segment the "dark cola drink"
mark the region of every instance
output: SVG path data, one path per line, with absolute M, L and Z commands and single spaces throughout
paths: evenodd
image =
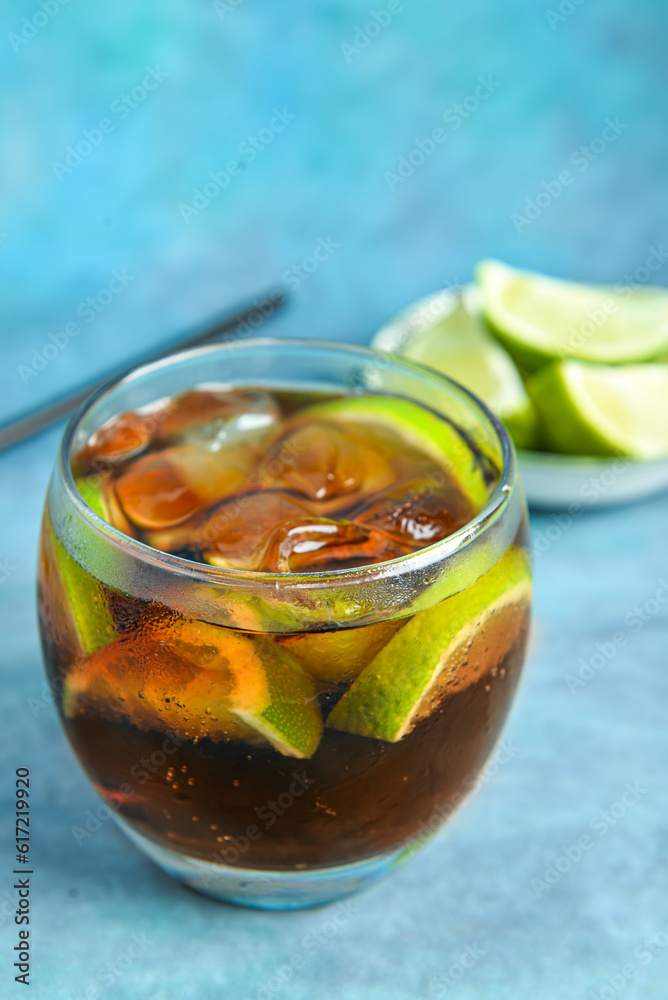
M 478 546 L 455 574 L 425 579 L 417 597 L 406 598 L 398 572 L 418 562 L 420 553 L 468 529 L 494 489 L 494 465 L 453 423 L 411 400 L 371 392 L 345 396 L 204 385 L 139 410 L 120 413 L 87 437 L 72 460 L 72 479 L 87 506 L 124 538 L 136 564 L 174 567 L 183 583 L 175 598 L 150 592 L 139 569 L 118 587 L 112 552 L 93 539 L 78 549 L 46 513 L 42 535 L 39 584 L 42 636 L 47 665 L 69 739 L 100 795 L 129 829 L 152 843 L 192 859 L 240 869 L 298 871 L 346 864 L 409 848 L 459 801 L 486 760 L 503 724 L 522 664 L 529 620 L 530 571 L 522 525 L 496 552 Z M 390 611 L 359 607 L 360 575 L 392 592 Z M 214 601 L 194 571 L 206 566 Z M 289 597 L 269 597 L 294 580 Z

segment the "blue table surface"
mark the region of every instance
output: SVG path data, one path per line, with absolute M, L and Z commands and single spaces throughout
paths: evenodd
M 274 282 L 292 291 L 291 308 L 265 328 L 267 333 L 366 342 L 383 320 L 421 293 L 469 279 L 476 259 L 489 255 L 548 272 L 599 281 L 642 280 L 644 262 L 666 235 L 664 95 L 666 8 L 662 0 L 584 0 L 544 5 L 483 0 L 442 10 L 418 0 L 372 6 L 347 0 L 273 5 L 266 0 L 117 3 L 107 8 L 47 0 L 44 7 L 8 0 L 0 14 L 0 96 L 5 144 L 5 198 L 0 216 L 2 420 L 131 357 Z M 65 741 L 44 690 L 34 615 L 34 562 L 40 507 L 62 426 L 0 456 L 0 569 L 2 808 L 0 887 L 0 998 L 23 995 L 10 967 L 17 930 L 11 916 L 14 769 L 29 765 L 33 776 L 32 997 L 46 1000 L 330 998 L 394 1000 L 451 995 L 461 998 L 665 998 L 668 978 L 667 673 L 668 520 L 665 496 L 620 509 L 594 509 L 568 526 L 536 515 L 533 530 L 553 537 L 536 560 L 536 621 L 528 671 L 504 735 L 507 750 L 496 770 L 433 843 L 391 878 L 352 900 L 348 908 L 277 914 L 239 910 L 196 897 L 153 868 L 107 820 L 79 845 L 73 833 L 99 805 Z M 329 248 L 315 270 L 301 267 L 321 239 Z M 374 9 L 387 24 L 366 31 Z M 297 954 L 304 964 L 291 975 L 289 961 Z M 652 280 L 667 284 L 665 264 Z

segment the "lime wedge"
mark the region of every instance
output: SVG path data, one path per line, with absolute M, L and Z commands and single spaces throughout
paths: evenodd
M 324 727 L 312 681 L 289 652 L 264 637 L 253 638 L 199 621 L 176 619 L 151 636 L 124 638 L 98 651 L 69 670 L 63 691 L 63 709 L 70 718 L 83 708 L 92 705 L 101 715 L 121 715 L 138 727 L 165 730 L 182 739 L 242 739 L 257 745 L 269 743 L 284 756 L 308 758 L 316 751 Z
M 377 395 L 352 395 L 344 398 L 314 405 L 300 411 L 299 420 L 330 421 L 353 428 L 368 427 L 397 433 L 410 446 L 420 450 L 440 464 L 478 511 L 486 502 L 490 491 L 481 466 L 465 440 L 451 423 L 421 405 L 400 397 Z
M 668 290 L 654 287 L 634 288 L 626 286 L 600 287 L 571 283 L 512 268 L 495 261 L 484 261 L 477 267 L 477 280 L 482 296 L 484 317 L 517 363 L 531 372 L 555 359 L 572 359 L 609 364 L 631 363 L 652 360 L 668 349 Z
M 535 411 L 516 366 L 507 352 L 490 334 L 472 304 L 460 298 L 456 302 L 452 311 L 435 322 L 424 325 L 411 336 L 402 352 L 403 356 L 429 366 L 457 381 L 484 401 L 505 423 L 517 447 L 530 448 L 536 443 L 537 421 Z
M 103 519 L 108 521 L 108 511 L 102 497 L 101 478 L 95 474 L 83 477 L 79 477 L 74 481 L 82 497 L 89 507 Z
M 360 675 L 330 714 L 327 723 L 329 727 L 396 743 L 446 697 L 476 682 L 488 670 L 497 665 L 520 637 L 527 625 L 531 586 L 529 557 L 523 549 L 512 547 L 499 562 L 472 587 L 415 616 L 395 635 Z
M 208 738 L 215 740 L 228 739 L 242 739 L 253 744 L 266 744 L 264 738 L 244 723 L 226 707 L 225 698 L 232 690 L 234 681 L 231 671 L 196 667 L 151 639 L 134 637 L 121 639 L 97 651 L 85 660 L 75 663 L 68 672 L 63 691 L 63 712 L 71 718 L 86 710 L 106 718 L 120 717 L 138 728 L 167 732 L 181 740 Z M 264 686 L 264 676 L 260 668 L 254 680 L 257 687 Z M 247 688 L 254 683 L 248 674 L 245 679 Z
M 103 587 L 95 578 L 91 576 L 71 557 L 57 537 L 47 514 L 44 524 L 45 545 L 56 568 L 56 574 L 63 593 L 65 606 L 63 610 L 71 620 L 81 653 L 87 656 L 117 639 L 117 631 Z
M 289 651 L 261 635 L 253 638 L 199 621 L 181 620 L 170 625 L 161 636 L 165 646 L 190 663 L 208 671 L 218 670 L 231 679 L 231 685 L 219 689 L 222 706 L 243 723 L 264 737 L 281 753 L 287 756 L 309 758 L 316 750 L 322 734 L 323 724 L 312 681 Z
M 280 643 L 298 658 L 299 662 L 309 675 L 319 680 L 336 683 L 354 680 L 407 620 L 382 622 L 353 628 L 324 632 L 307 633 L 281 638 Z
M 135 537 L 135 531 L 125 515 L 116 496 L 111 477 L 92 474 L 92 475 L 76 478 L 75 483 L 84 501 L 106 522 L 131 537 Z
M 650 364 L 613 367 L 580 363 L 575 361 L 562 361 L 546 367 L 530 379 L 528 387 L 542 420 L 545 439 L 555 451 L 577 454 L 606 456 L 621 455 L 639 458 L 652 458 L 668 454 L 668 364 Z

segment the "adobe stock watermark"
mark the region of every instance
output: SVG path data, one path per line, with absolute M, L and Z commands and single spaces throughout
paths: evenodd
M 446 281 L 441 289 L 427 300 L 419 305 L 411 314 L 409 321 L 411 329 L 419 330 L 445 316 L 451 312 L 456 300 L 460 297 L 463 291 L 463 285 L 457 277 Z
M 68 4 L 71 0 L 39 0 L 36 9 L 28 16 L 24 16 L 21 22 L 20 32 L 8 32 L 7 39 L 15 54 L 19 51 L 21 47 L 34 39 L 37 35 L 60 11 L 62 7 Z
M 0 561 L 0 585 L 4 584 L 13 574 L 18 568 L 15 564 L 11 562 L 9 557 L 5 555 Z
M 579 324 L 568 329 L 568 339 L 559 344 L 559 351 L 562 357 L 569 357 L 574 350 L 579 350 L 600 330 L 607 324 L 609 319 L 619 311 L 620 305 L 619 299 L 607 298 L 600 300 L 600 305 L 585 310 L 585 318 Z M 657 247 L 650 247 L 644 262 L 631 272 L 624 275 L 623 280 L 617 282 L 613 287 L 614 292 L 623 300 L 632 295 L 633 291 L 649 282 L 668 260 L 668 254 L 661 245 Z
M 246 0 L 213 0 L 213 6 L 220 20 L 224 20 L 225 16 L 229 13 L 231 13 L 244 3 Z
M 294 779 L 286 790 L 277 795 L 276 800 L 269 800 L 257 809 L 257 820 L 263 825 L 249 824 L 239 836 L 222 835 L 218 839 L 226 843 L 226 847 L 212 854 L 210 860 L 228 865 L 235 865 L 241 856 L 249 850 L 252 843 L 258 841 L 292 806 L 296 799 L 304 795 L 316 783 L 315 779 L 309 777 L 305 771 L 293 771 L 290 776 Z M 201 877 L 204 884 L 211 879 L 204 873 Z
M 467 796 L 495 777 L 501 767 L 505 766 L 508 762 L 522 752 L 522 748 L 516 745 L 510 740 L 503 740 L 498 745 L 490 758 L 481 769 L 470 772 L 462 782 L 460 788 L 443 804 L 434 808 L 428 819 L 421 824 L 417 832 L 406 839 L 403 844 L 403 856 L 407 858 L 414 853 L 436 833 Z
M 173 735 L 165 739 L 159 748 L 153 751 L 148 757 L 142 758 L 131 766 L 129 773 L 134 779 L 134 783 L 124 781 L 110 796 L 119 806 L 133 799 L 137 793 L 137 785 L 142 786 L 167 763 L 169 757 L 177 753 L 184 742 Z M 114 813 L 111 807 L 103 803 L 94 810 L 86 810 L 80 825 L 74 825 L 69 829 L 76 843 L 79 847 L 99 830 L 104 823 L 113 817 Z
M 444 123 L 449 126 L 449 132 L 441 127 L 437 127 L 425 138 L 416 139 L 411 150 L 399 157 L 394 171 L 385 171 L 383 176 L 390 190 L 394 191 L 400 184 L 404 184 L 436 151 L 449 138 L 449 134 L 456 131 L 501 87 L 501 83 L 489 75 L 478 77 L 478 82 L 473 91 L 462 100 L 451 105 L 442 115 Z
M 130 274 L 123 268 L 112 270 L 109 281 L 100 289 L 80 302 L 75 309 L 76 314 L 82 322 L 74 320 L 65 323 L 59 330 L 49 333 L 44 343 L 38 348 L 32 349 L 29 363 L 18 364 L 16 370 L 24 385 L 41 372 L 67 348 L 73 340 L 80 335 L 84 326 L 90 325 L 135 279 L 136 275 Z
M 193 196 L 189 203 L 179 202 L 178 210 L 184 223 L 189 224 L 192 218 L 197 216 L 228 187 L 233 178 L 240 176 L 244 168 L 255 160 L 259 154 L 269 147 L 274 141 L 298 116 L 284 108 L 274 108 L 272 116 L 267 125 L 254 134 L 247 136 L 236 148 L 236 158 L 229 160 L 223 169 L 209 172 L 209 179 L 200 187 L 193 189 Z
M 145 933 L 141 934 L 136 933 L 131 936 L 129 945 L 111 960 L 98 968 L 94 975 L 94 981 L 87 986 L 84 992 L 75 997 L 71 995 L 69 1000 L 93 1000 L 119 982 L 135 962 L 144 955 L 154 943 Z
M 128 118 L 132 111 L 142 104 L 153 91 L 169 76 L 169 72 L 156 67 L 148 67 L 140 83 L 134 86 L 130 91 L 124 92 L 111 103 L 110 112 L 114 117 L 102 117 L 95 127 L 82 129 L 81 138 L 73 145 L 68 145 L 61 160 L 52 160 L 51 168 L 59 182 L 71 173 L 102 144 L 107 135 L 115 132 L 118 123 Z
M 617 630 L 609 639 L 602 643 L 596 643 L 596 651 L 586 660 L 580 657 L 578 674 L 566 674 L 564 680 L 571 694 L 586 686 L 606 665 L 614 659 L 618 651 L 626 645 L 631 635 L 637 634 L 668 605 L 668 581 L 658 580 L 659 585 L 654 595 L 646 600 L 642 605 L 637 605 L 626 614 L 623 621 L 630 631 Z
M 600 474 L 591 476 L 582 486 L 579 491 L 582 501 L 572 501 L 564 512 L 550 514 L 551 523 L 543 530 L 532 530 L 531 545 L 532 557 L 537 560 L 548 551 L 583 515 L 587 509 L 593 506 L 605 496 L 617 481 L 627 473 L 633 464 L 629 459 L 620 458 L 612 462 L 610 467 Z
M 537 899 L 562 880 L 595 845 L 595 840 L 590 834 L 582 834 L 575 843 L 561 848 L 561 853 L 546 866 L 542 878 L 532 878 L 529 883 Z M 588 826 L 599 838 L 603 837 L 618 824 L 648 791 L 638 780 L 633 783 L 627 782 L 620 797 L 606 808 L 591 816 Z
M 556 10 L 548 9 L 544 13 L 552 31 L 556 30 L 557 26 L 567 21 L 587 0 L 561 0 Z
M 595 988 L 590 989 L 587 995 L 587 1000 L 614 1000 L 637 975 L 641 968 L 650 965 L 656 958 L 664 956 L 668 947 L 668 923 L 660 929 L 647 937 L 633 949 L 633 956 L 636 961 L 626 963 L 613 973 L 606 975 L 605 980 Z
M 452 989 L 457 989 L 458 985 L 469 970 L 473 967 L 488 953 L 477 944 L 467 945 L 460 954 L 448 967 L 444 972 L 431 979 L 428 985 L 428 994 L 429 998 L 444 996 Z
M 542 182 L 541 188 L 533 197 L 525 199 L 524 214 L 516 212 L 511 214 L 510 219 L 517 233 L 521 233 L 530 226 L 563 194 L 564 190 L 575 182 L 578 176 L 587 170 L 619 137 L 630 126 L 616 118 L 606 118 L 601 134 L 572 152 L 569 158 L 569 163 L 575 170 L 568 168 L 561 170 L 556 178 Z
M 329 259 L 336 249 L 340 248 L 340 243 L 335 242 L 329 235 L 327 238 L 319 237 L 311 253 L 305 257 L 299 264 L 294 264 L 283 272 L 281 276 L 281 281 L 288 289 L 295 291 L 317 270 L 322 263 Z
M 372 9 L 369 13 L 369 18 L 364 25 L 356 25 L 351 41 L 340 43 L 340 49 L 346 62 L 350 63 L 352 59 L 366 49 L 373 40 L 378 37 L 381 33 L 391 22 L 396 15 L 403 12 L 403 3 L 399 0 L 389 0 L 386 6 L 379 9 Z
M 286 989 L 295 976 L 295 972 L 304 968 L 308 959 L 314 956 L 324 948 L 330 945 L 340 932 L 359 911 L 357 903 L 351 900 L 346 900 L 336 904 L 329 912 L 328 918 L 316 929 L 304 935 L 300 941 L 301 948 L 290 956 L 283 964 L 276 966 L 272 974 L 262 981 L 257 981 L 253 992 L 246 994 L 243 1000 L 271 1000 L 272 997 Z

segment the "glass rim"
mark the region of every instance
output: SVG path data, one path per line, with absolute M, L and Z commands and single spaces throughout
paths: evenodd
M 419 363 L 364 346 L 343 342 L 302 338 L 275 338 L 264 337 L 217 342 L 173 353 L 143 365 L 133 366 L 102 384 L 89 395 L 71 416 L 63 433 L 58 452 L 58 471 L 68 499 L 76 512 L 98 534 L 127 550 L 142 561 L 197 582 L 228 586 L 251 585 L 279 587 L 321 587 L 329 582 L 334 586 L 345 585 L 346 581 L 369 581 L 419 570 L 453 554 L 476 540 L 488 530 L 508 505 L 513 493 L 516 477 L 516 460 L 512 444 L 504 425 L 479 397 L 450 377 Z M 98 515 L 87 503 L 76 486 L 70 463 L 70 451 L 76 431 L 87 413 L 107 394 L 166 367 L 177 365 L 192 358 L 242 349 L 277 348 L 299 348 L 306 351 L 333 351 L 350 354 L 366 360 L 380 359 L 434 381 L 446 383 L 471 401 L 493 430 L 500 444 L 501 462 L 499 481 L 482 509 L 460 529 L 435 543 L 394 559 L 357 567 L 305 573 L 286 573 L 224 568 L 194 561 L 159 550 L 125 534 Z

